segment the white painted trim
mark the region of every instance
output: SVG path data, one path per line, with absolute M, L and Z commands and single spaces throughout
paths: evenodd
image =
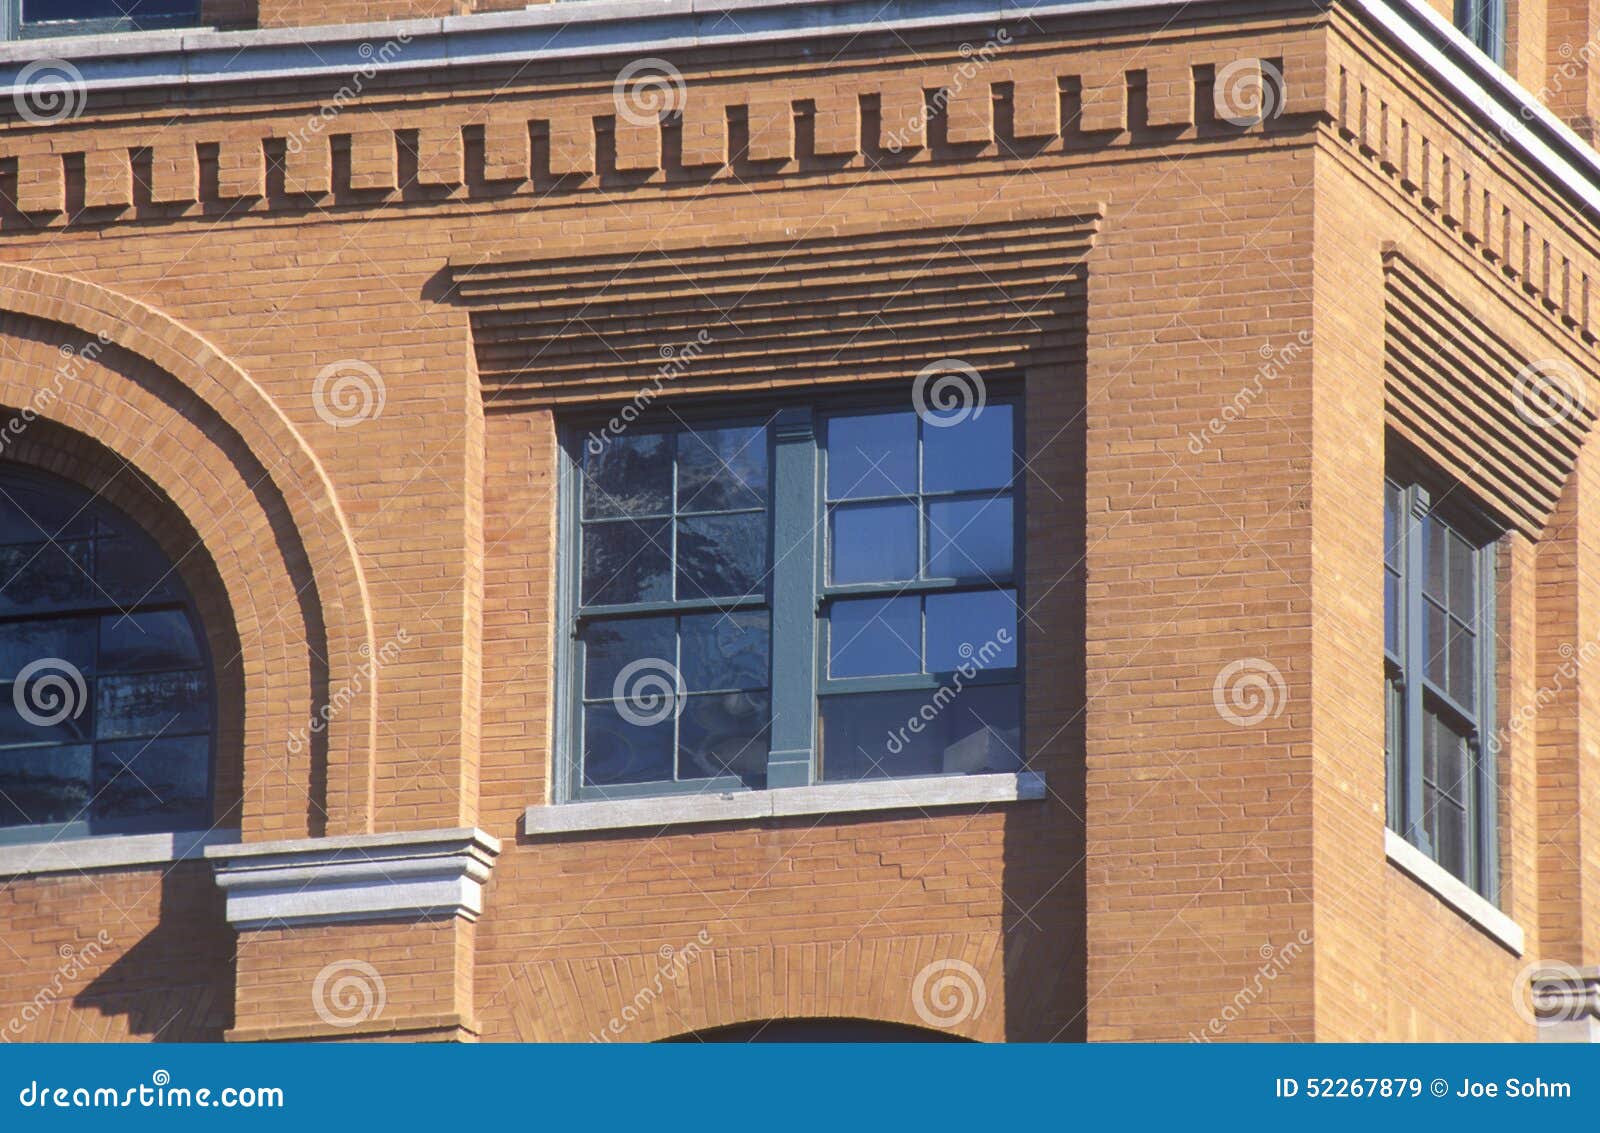
M 482 888 L 501 845 L 498 840 L 475 828 L 305 839 L 220 847 L 206 854 L 216 862 L 216 881 L 225 892 L 228 923 L 241 930 L 311 924 L 348 923 L 383 919 L 463 917 L 473 921 L 482 913 Z
M 239 830 L 202 831 L 77 837 L 32 843 L 0 844 L 0 877 L 14 877 L 155 865 L 203 857 L 208 847 L 239 842 Z
M 692 824 L 746 821 L 795 816 L 842 814 L 906 809 L 923 810 L 1044 798 L 1046 781 L 1038 773 L 1022 772 L 867 781 L 713 794 L 580 802 L 527 807 L 524 819 L 524 833 L 532 835 L 647 828 Z
M 444 18 L 226 32 L 198 30 L 23 41 L 0 45 L 0 98 L 12 93 L 23 67 L 40 56 L 42 43 L 79 69 L 88 88 L 108 90 L 356 74 L 367 70 L 394 71 L 606 55 L 628 57 L 704 46 L 798 40 L 880 31 L 982 25 L 1062 15 L 1182 7 L 1190 14 L 1207 7 L 1237 6 L 1223 0 L 1057 0 L 1033 3 L 1021 0 L 879 0 L 587 0 L 583 3 L 537 4 L 525 10 Z M 1484 114 L 1505 132 L 1509 146 L 1591 210 L 1600 211 L 1600 156 L 1422 0 L 1343 0 L 1466 105 Z M 381 62 L 373 46 L 409 36 L 398 56 Z
M 1525 940 L 1523 929 L 1507 915 L 1394 831 L 1385 827 L 1385 853 L 1389 861 L 1517 956 L 1523 955 Z

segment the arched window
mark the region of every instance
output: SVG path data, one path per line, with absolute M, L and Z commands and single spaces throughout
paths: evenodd
M 0 842 L 104 833 L 200 829 L 209 826 L 214 739 L 211 664 L 193 603 L 170 559 L 125 515 L 78 485 L 28 470 L 0 467 Z

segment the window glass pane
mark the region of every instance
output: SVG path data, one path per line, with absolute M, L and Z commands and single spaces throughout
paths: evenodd
M 61 540 L 75 536 L 85 536 L 94 532 L 93 510 L 77 498 L 62 497 L 19 486 L 0 486 L 0 544 L 35 543 Z
M 0 547 L 0 615 L 12 615 L 34 611 L 48 611 L 104 603 L 104 597 L 92 578 L 91 543 L 74 541 L 55 544 L 23 544 Z
M 1447 641 L 1447 617 L 1440 609 L 1424 600 L 1425 635 L 1423 644 L 1425 663 L 1425 670 L 1428 678 L 1441 688 L 1446 687 Z
M 680 625 L 681 647 L 681 675 L 688 691 L 739 690 L 764 689 L 769 683 L 769 614 L 765 611 L 741 611 L 683 616 Z
M 51 744 L 72 743 L 93 738 L 95 729 L 94 680 L 79 672 L 47 661 L 27 674 L 20 687 L 14 682 L 0 684 L 0 745 Z
M 613 705 L 588 705 L 584 709 L 583 764 L 585 785 L 597 786 L 672 781 L 674 720 L 670 709 L 662 720 L 654 720 L 656 713 L 632 713 L 635 720 L 648 722 L 636 723 L 626 719 Z
M 916 493 L 917 419 L 912 411 L 829 417 L 826 428 L 828 498 L 833 500 L 892 495 L 908 495 Z
M 69 822 L 81 818 L 92 794 L 92 747 L 72 746 L 0 750 L 0 827 Z
M 1477 564 L 1479 552 L 1459 535 L 1452 534 L 1450 538 L 1449 589 L 1449 602 L 1451 611 L 1470 626 L 1476 625 L 1478 620 L 1477 601 Z
M 843 505 L 832 509 L 830 537 L 831 563 L 830 579 L 835 584 L 909 580 L 916 576 L 918 569 L 918 507 L 912 502 Z
M 1400 488 L 1392 482 L 1386 482 L 1384 496 L 1385 507 L 1384 514 L 1384 533 L 1385 563 L 1399 571 L 1402 553 L 1401 540 L 1401 511 L 1403 504 L 1403 497 Z
M 1448 604 L 1447 579 L 1449 530 L 1431 513 L 1425 522 L 1424 555 L 1424 590 L 1442 604 Z
M 1448 692 L 1451 697 L 1469 710 L 1476 708 L 1476 660 L 1475 656 L 1476 638 L 1452 621 L 1449 626 Z
M 187 17 L 197 19 L 199 14 L 199 0 L 23 0 L 22 15 L 25 22 L 91 19 L 135 19 Z
M 680 723 L 679 778 L 686 779 L 738 776 L 749 786 L 764 786 L 769 748 L 770 699 L 766 693 L 724 693 L 689 696 Z
M 103 677 L 97 679 L 96 720 L 97 734 L 102 737 L 174 734 L 204 731 L 209 727 L 209 703 L 205 683 L 197 672 Z
M 829 615 L 829 676 L 839 678 L 918 673 L 921 669 L 921 621 L 920 601 L 915 595 L 881 599 L 840 600 L 833 603 Z
M 964 491 L 1006 487 L 1011 484 L 1014 466 L 1014 426 L 1011 406 L 1007 404 L 990 404 L 979 413 L 943 427 L 930 424 L 923 429 L 922 477 L 924 490 L 929 492 Z
M 670 680 L 670 668 L 676 663 L 674 618 L 669 617 L 655 618 L 615 619 L 588 623 L 582 631 L 584 666 L 584 685 L 582 693 L 585 699 L 600 700 L 621 698 L 630 694 L 619 689 L 619 678 L 630 665 L 634 665 L 633 672 L 642 672 L 648 662 L 656 662 L 650 667 L 652 672 L 667 672 Z
M 1402 647 L 1400 635 L 1401 621 L 1401 600 L 1400 581 L 1397 575 L 1385 568 L 1384 585 L 1385 646 L 1388 651 L 1398 655 Z
M 159 815 L 201 823 L 207 816 L 209 783 L 209 741 L 202 737 L 104 743 L 97 746 L 95 762 L 96 790 L 91 812 L 96 819 L 125 818 Z
M 1003 579 L 1011 575 L 1013 539 L 1011 498 L 1007 496 L 995 499 L 932 500 L 928 502 L 928 576 L 934 578 Z
M 761 592 L 765 583 L 767 556 L 767 524 L 765 512 L 733 515 L 697 517 L 678 521 L 677 546 L 677 598 L 687 600 L 721 597 L 741 597 Z
M 586 525 L 583 532 L 582 602 L 586 605 L 606 605 L 669 600 L 671 596 L 671 535 L 668 520 L 614 522 Z
M 671 512 L 673 465 L 672 435 L 660 433 L 625 433 L 609 438 L 598 453 L 585 449 L 582 513 L 585 518 L 597 517 L 663 515 Z
M 44 618 L 32 621 L 0 623 L 0 681 L 10 681 L 30 665 L 36 665 L 35 672 L 44 673 L 51 659 L 64 662 L 85 675 L 94 670 L 96 618 Z
M 102 616 L 99 628 L 99 665 L 107 671 L 164 670 L 197 667 L 201 661 L 201 651 L 188 615 L 179 609 L 146 613 Z
M 100 538 L 95 545 L 97 593 L 103 602 L 125 606 L 143 602 L 169 601 L 179 596 L 181 584 L 177 573 L 162 551 L 152 542 L 141 537 Z
M 682 512 L 720 511 L 764 506 L 767 498 L 768 462 L 766 430 L 759 426 L 683 431 L 678 437 L 678 509 Z
M 1007 590 L 940 594 L 926 596 L 927 670 L 934 673 L 954 671 L 969 663 L 980 669 L 1013 668 L 1017 663 L 1017 614 L 1015 592 Z
M 1015 770 L 1020 764 L 1020 695 L 1017 686 L 970 686 L 955 694 L 915 691 L 820 697 L 823 778 L 829 781 L 955 773 Z

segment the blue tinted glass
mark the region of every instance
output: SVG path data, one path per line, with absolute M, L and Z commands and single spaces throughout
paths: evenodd
M 161 550 L 151 541 L 141 536 L 130 534 L 96 541 L 95 548 L 97 594 L 109 604 L 124 606 L 145 602 L 169 601 L 181 594 L 181 585 L 177 571 Z
M 94 671 L 96 619 L 87 617 L 46 619 L 21 622 L 0 623 L 0 681 L 10 681 L 30 666 L 41 675 L 47 673 L 53 661 L 63 662 L 85 675 Z
M 928 500 L 928 577 L 939 578 L 1003 579 L 1011 573 L 1013 548 L 1012 503 L 1008 495 L 997 499 Z
M 898 502 L 840 505 L 832 509 L 830 532 L 830 581 L 835 584 L 907 580 L 915 578 L 918 568 L 918 525 L 917 504 L 909 502 Z
M 94 525 L 93 508 L 86 506 L 87 497 L 41 492 L 26 486 L 0 486 L 0 543 L 36 543 L 92 534 Z
M 669 600 L 671 596 L 671 535 L 668 520 L 626 521 L 586 524 L 583 531 L 582 602 L 587 605 L 607 605 Z
M 828 418 L 826 435 L 828 499 L 842 499 L 912 494 L 916 492 L 917 419 L 912 411 Z
M 946 594 L 931 594 L 926 597 L 927 666 L 929 672 L 953 671 L 968 664 L 979 670 L 1013 668 L 1017 663 L 1017 614 L 1015 592 L 1007 590 Z
M 100 677 L 96 683 L 96 726 L 99 737 L 116 737 L 199 732 L 209 729 L 209 704 L 205 683 L 200 674 L 191 672 L 109 677 Z
M 94 681 L 77 669 L 50 659 L 42 659 L 33 669 L 23 668 L 22 680 L 0 685 L 0 746 L 39 744 L 66 744 L 93 738 L 95 730 Z
M 587 624 L 582 631 L 584 654 L 584 698 L 594 700 L 614 699 L 628 695 L 625 691 L 619 691 L 619 678 L 631 664 L 630 675 L 648 670 L 666 671 L 676 664 L 674 618 L 608 619 Z
M 82 818 L 92 795 L 92 748 L 88 746 L 0 749 L 0 827 L 69 822 Z
M 23 544 L 0 547 L 0 615 L 11 615 L 34 611 L 48 611 L 104 604 L 105 600 L 92 578 L 91 544 L 87 542 L 66 542 L 55 544 Z
M 656 719 L 656 713 L 632 713 L 632 719 L 626 718 L 611 705 L 589 705 L 584 708 L 584 743 L 583 762 L 585 783 L 594 786 L 669 781 L 673 780 L 673 749 L 674 719 L 670 709 L 662 719 Z
M 704 598 L 741 597 L 761 592 L 765 583 L 767 554 L 767 526 L 765 512 L 732 515 L 703 516 L 679 520 L 677 532 L 677 598 L 691 600 Z
M 191 668 L 200 665 L 201 651 L 188 616 L 184 611 L 169 610 L 146 613 L 103 616 L 100 620 L 99 666 L 104 671 L 131 671 Z
M 1396 569 L 1400 566 L 1402 550 L 1400 544 L 1402 495 L 1400 488 L 1391 482 L 1386 482 L 1384 497 L 1385 504 L 1384 523 L 1385 562 Z
M 718 511 L 764 506 L 767 495 L 768 464 L 766 430 L 759 426 L 687 430 L 678 435 L 678 509 L 682 512 Z
M 200 0 L 24 0 L 22 15 L 24 22 L 94 19 L 98 20 L 143 19 L 171 19 L 178 18 L 199 19 Z
M 209 783 L 209 741 L 202 737 L 186 737 L 98 744 L 95 760 L 96 792 L 91 811 L 96 818 L 121 818 L 161 815 L 202 824 L 207 816 Z
M 605 438 L 597 453 L 585 448 L 582 515 L 586 518 L 601 517 L 663 515 L 671 512 L 673 467 L 673 439 L 670 433 L 625 433 Z
M 1010 486 L 1015 463 L 1013 410 L 1009 404 L 990 404 L 975 415 L 958 419 L 930 417 L 923 430 L 923 490 L 931 492 L 980 490 Z
M 679 778 L 686 780 L 737 776 L 750 786 L 764 785 L 769 749 L 770 698 L 764 693 L 723 693 L 704 695 L 692 695 L 687 699 L 680 722 Z
M 746 690 L 766 688 L 769 678 L 769 614 L 764 610 L 683 616 L 680 623 L 681 647 L 681 673 L 689 692 L 720 690 Z
M 829 616 L 829 676 L 837 678 L 915 673 L 921 670 L 921 650 L 920 601 L 915 595 L 902 597 L 842 600 L 833 602 Z
M 1401 647 L 1399 638 L 1400 626 L 1400 582 L 1398 577 L 1386 569 L 1384 579 L 1385 625 L 1385 645 L 1390 652 L 1398 655 Z
M 829 781 L 944 774 L 1013 771 L 1020 766 L 1020 691 L 1015 685 L 968 686 L 933 711 L 931 694 L 924 692 L 895 692 L 819 697 L 822 746 L 822 779 Z

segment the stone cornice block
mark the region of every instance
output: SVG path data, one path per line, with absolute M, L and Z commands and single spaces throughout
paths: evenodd
M 475 921 L 482 911 L 482 887 L 500 850 L 499 841 L 475 827 L 394 834 L 344 836 L 209 847 L 205 856 L 215 863 L 216 882 L 225 891 L 227 921 L 238 930 L 382 920 L 457 917 Z

